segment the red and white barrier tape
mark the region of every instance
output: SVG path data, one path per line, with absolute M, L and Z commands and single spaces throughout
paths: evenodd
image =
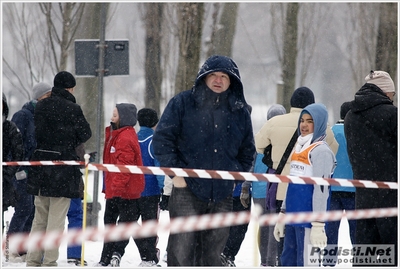
M 279 219 L 279 214 L 270 214 L 259 216 L 248 212 L 230 213 L 222 213 L 197 216 L 181 217 L 172 219 L 168 222 L 147 221 L 141 225 L 134 223 L 122 223 L 118 225 L 108 225 L 103 229 L 88 227 L 84 231 L 80 229 L 69 229 L 67 233 L 61 232 L 39 232 L 30 234 L 15 234 L 7 238 L 3 239 L 2 245 L 3 251 L 7 246 L 9 250 L 25 251 L 31 249 L 55 248 L 64 242 L 70 245 L 76 245 L 88 240 L 93 241 L 105 240 L 104 242 L 122 240 L 131 238 L 139 238 L 153 236 L 164 232 L 172 234 L 225 227 L 249 223 L 252 218 L 263 226 L 268 225 L 274 225 L 279 220 L 287 224 L 294 223 L 310 222 L 318 220 L 321 221 L 333 221 L 340 220 L 343 216 L 343 212 L 340 210 L 317 213 L 286 213 L 283 218 Z M 362 210 L 346 211 L 346 215 L 347 219 L 379 218 L 386 217 L 393 217 L 398 215 L 398 208 L 382 208 L 380 209 L 368 209 Z
M 309 184 L 326 185 L 350 187 L 369 188 L 398 189 L 398 182 L 390 182 L 363 180 L 352 179 L 330 178 L 306 177 L 286 176 L 271 174 L 267 174 L 244 172 L 239 172 L 216 170 L 190 169 L 146 166 L 124 165 L 104 164 L 88 163 L 88 170 L 99 171 L 104 171 L 122 173 L 146 174 L 176 176 L 215 179 L 234 180 L 257 181 L 265 181 L 275 183 Z M 3 162 L 2 165 L 21 165 L 25 166 L 34 165 L 84 165 L 84 162 L 68 161 L 39 161 L 33 162 L 25 161 L 23 162 Z

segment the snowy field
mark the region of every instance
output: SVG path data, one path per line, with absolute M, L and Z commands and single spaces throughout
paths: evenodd
M 252 221 L 249 224 L 248 230 L 239 252 L 236 257 L 235 261 L 236 267 L 244 268 L 259 267 L 260 263 L 260 260 L 256 243 L 256 236 L 258 227 L 256 223 Z M 102 241 L 86 241 L 84 244 L 84 258 L 88 263 L 88 267 L 92 267 L 95 263 L 99 262 L 101 254 L 103 243 Z M 121 261 L 121 267 L 126 268 L 133 268 L 138 266 L 141 261 L 139 253 L 134 241 L 130 238 L 130 242 L 126 248 L 125 253 Z M 348 224 L 347 220 L 344 217 L 341 222 L 339 241 L 339 246 L 347 247 L 351 247 Z M 67 247 L 65 243 L 60 246 L 60 254 L 58 262 L 58 267 L 76 267 L 67 263 Z M 168 238 L 168 233 L 158 233 L 159 238 L 158 247 L 161 250 L 160 259 L 164 256 Z M 103 219 L 105 204 L 104 194 L 100 192 L 99 197 L 99 201 L 101 205 L 101 210 L 99 213 L 99 228 L 104 228 Z M 5 257 L 3 253 L 2 258 L 2 267 L 10 267 L 14 268 L 19 267 L 26 267 L 26 263 L 15 263 L 5 262 Z M 169 218 L 168 211 L 161 211 L 160 216 L 160 222 L 169 222 Z M 9 211 L 5 211 L 4 222 L 8 221 L 11 219 L 13 212 L 13 208 L 9 208 Z M 91 196 L 93 192 L 93 185 L 91 180 L 92 176 L 90 171 L 89 176 L 88 192 Z M 351 263 L 343 263 L 335 267 L 351 267 Z M 160 261 L 160 264 L 163 268 L 167 266 L 166 262 Z

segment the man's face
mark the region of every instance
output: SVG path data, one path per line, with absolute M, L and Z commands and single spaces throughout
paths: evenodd
M 213 72 L 209 74 L 208 74 L 205 79 L 206 85 L 213 91 L 217 93 L 221 93 L 225 91 L 229 88 L 230 84 L 230 79 L 228 75 L 226 73 L 222 72 Z
M 314 124 L 313 119 L 310 114 L 305 113 L 303 114 L 302 115 L 300 121 L 300 130 L 301 136 L 305 136 L 314 132 Z

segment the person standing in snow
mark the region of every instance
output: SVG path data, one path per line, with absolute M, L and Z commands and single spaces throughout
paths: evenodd
M 344 119 L 347 113 L 351 108 L 351 102 L 344 102 L 340 108 L 340 120 L 331 128 L 339 145 L 338 151 L 336 154 L 337 165 L 331 178 L 340 179 L 338 178 L 347 179 L 353 179 L 353 174 L 347 151 L 347 144 L 344 132 Z M 349 211 L 355 209 L 355 187 L 331 186 L 331 192 L 329 210 L 344 210 Z M 338 245 L 339 229 L 341 220 L 331 221 L 326 223 L 326 232 L 328 245 L 326 249 L 329 253 L 334 253 L 329 249 L 335 249 Z M 351 243 L 355 245 L 355 238 L 356 220 L 348 220 Z M 337 262 L 337 255 L 326 255 L 327 259 L 324 260 L 325 266 L 335 266 Z
M 9 109 L 6 96 L 3 92 L 2 94 L 2 157 L 3 161 L 22 161 L 24 156 L 24 150 L 23 139 L 20 131 L 14 122 L 7 119 L 9 113 Z M 3 166 L 2 171 L 2 233 L 4 228 L 4 212 L 7 211 L 9 206 L 15 207 L 17 202 L 17 194 L 15 189 L 13 185 L 13 178 L 15 174 L 19 168 L 18 166 Z
M 326 107 L 321 104 L 316 103 L 307 106 L 301 111 L 298 123 L 298 138 L 291 155 L 290 166 L 290 176 L 314 177 L 330 178 L 334 171 L 336 164 L 335 156 L 325 141 L 326 137 L 328 114 Z M 281 258 L 281 262 L 282 266 L 310 266 L 309 254 L 307 247 L 311 242 L 312 247 L 324 248 L 327 243 L 327 239 L 324 229 L 325 223 L 317 221 L 302 223 L 286 224 L 279 222 L 275 225 L 274 231 L 274 235 L 277 241 L 284 237 L 284 246 Z M 286 196 L 283 202 L 280 214 L 304 212 L 325 212 L 328 208 L 329 186 L 306 184 L 299 184 L 289 183 Z
M 37 103 L 39 101 L 50 96 L 52 88 L 49 84 L 42 82 L 35 85 L 32 89 L 32 100 L 24 104 L 22 108 L 13 115 L 11 121 L 14 122 L 20 131 L 22 136 L 24 147 L 24 160 L 28 162 L 36 147 L 34 116 L 34 110 Z M 8 232 L 8 236 L 11 236 L 16 233 L 29 233 L 31 229 L 34 216 L 34 198 L 32 194 L 27 193 L 27 187 L 28 167 L 21 167 L 14 177 L 13 180 L 14 186 L 18 194 L 14 213 L 11 219 Z M 26 258 L 26 251 L 20 252 L 13 252 L 11 249 L 10 256 L 10 262 L 25 262 Z
M 31 158 L 31 161 L 50 160 L 79 160 L 75 148 L 89 139 L 92 134 L 89 124 L 83 114 L 81 107 L 77 104 L 73 94 L 76 84 L 74 76 L 66 71 L 60 71 L 54 78 L 54 86 L 49 97 L 37 102 L 34 114 L 35 132 L 37 147 Z M 80 198 L 79 186 L 82 180 L 82 174 L 78 166 L 64 165 L 66 166 L 31 166 L 28 171 L 27 192 L 35 196 L 35 213 L 32 225 L 31 234 L 38 232 L 64 231 L 65 221 L 71 198 Z M 30 267 L 45 266 L 56 266 L 60 250 L 56 247 L 49 249 L 29 249 L 25 263 Z
M 143 166 L 159 166 L 159 162 L 155 159 L 152 141 L 154 130 L 159 120 L 157 112 L 153 109 L 149 108 L 142 108 L 137 112 L 137 117 L 140 127 L 138 134 L 139 143 L 141 151 Z M 138 205 L 139 207 L 139 214 L 141 217 L 142 223 L 151 220 L 158 220 L 159 216 L 159 204 L 161 193 L 164 183 L 164 176 L 153 175 L 151 174 L 145 174 L 145 188 L 140 197 Z M 160 250 L 157 248 L 158 236 L 151 236 L 153 237 L 135 239 L 139 242 L 138 246 L 140 246 L 139 251 L 142 261 L 139 266 L 148 267 L 153 267 L 158 264 L 160 257 Z
M 393 81 L 388 73 L 384 71 L 372 71 L 365 78 L 366 83 L 356 92 L 355 97 L 351 104 L 351 109 L 347 114 L 344 121 L 344 129 L 347 140 L 347 150 L 355 179 L 377 181 L 398 182 L 398 109 L 393 104 L 393 99 L 396 93 Z M 392 217 L 361 219 L 357 220 L 355 240 L 357 244 L 375 245 L 380 244 L 394 244 L 394 255 L 394 266 L 398 265 L 398 217 Z M 357 188 L 355 196 L 356 201 L 355 210 L 363 209 L 397 207 L 398 195 L 398 190 L 394 189 Z M 364 266 L 367 264 L 358 264 Z
M 142 166 L 143 164 L 138 138 L 134 127 L 137 122 L 137 107 L 133 104 L 126 103 L 116 104 L 112 114 L 110 126 L 106 127 L 105 134 L 105 140 L 103 154 L 103 164 L 128 165 L 133 165 Z M 104 225 L 116 225 L 117 223 L 126 223 L 137 222 L 139 218 L 139 199 L 144 189 L 145 181 L 143 174 L 119 173 L 104 171 L 105 191 L 105 196 L 106 202 L 104 216 Z M 94 265 L 98 267 L 103 266 L 120 267 L 121 258 L 125 252 L 125 247 L 129 244 L 129 239 L 124 240 L 104 242 L 100 262 Z M 136 245 L 141 249 L 136 238 L 135 240 Z
M 291 107 L 289 112 L 283 115 L 279 115 L 267 121 L 255 136 L 256 148 L 258 153 L 264 153 L 269 146 L 272 146 L 272 153 L 271 153 L 273 165 L 270 169 L 277 170 L 285 152 L 292 139 L 293 138 L 297 138 L 298 133 L 296 130 L 298 126 L 298 122 L 301 111 L 308 105 L 315 103 L 314 93 L 307 87 L 302 86 L 296 89 L 291 96 L 290 103 Z M 273 183 L 269 184 L 267 199 L 270 203 L 271 208 L 276 208 L 276 213 L 280 212 L 282 203 L 286 196 L 286 194 L 288 183 L 282 182 L 280 183 Z M 338 144 L 334 137 L 334 135 L 330 128 L 328 128 L 326 141 L 333 152 L 336 153 L 338 148 Z M 289 175 L 290 169 L 290 154 L 287 160 L 283 160 L 284 166 L 280 174 L 281 175 Z M 280 267 L 280 257 L 283 250 L 284 238 L 281 238 L 278 242 L 278 264 Z M 293 150 L 289 148 L 290 152 Z M 276 197 L 274 202 L 274 196 Z
M 237 65 L 230 57 L 214 55 L 207 59 L 198 72 L 194 85 L 192 89 L 179 93 L 169 101 L 161 117 L 153 138 L 154 152 L 162 167 L 175 167 L 191 169 L 205 169 L 249 172 L 252 166 L 255 154 L 255 149 L 251 118 L 244 95 L 242 83 Z M 235 182 L 231 180 L 196 178 L 175 176 L 172 180 L 174 185 L 169 200 L 169 210 L 170 218 L 194 216 L 199 215 L 228 212 L 232 212 L 232 192 L 234 188 Z M 167 266 L 222 266 L 220 256 L 229 235 L 229 227 L 199 231 L 170 234 L 167 249 L 168 255 Z

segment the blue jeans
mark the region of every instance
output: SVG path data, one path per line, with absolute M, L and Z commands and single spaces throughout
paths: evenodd
M 168 259 L 168 266 L 222 266 L 220 257 L 229 235 L 230 227 L 221 227 L 223 228 L 209 229 L 199 231 L 170 234 L 167 247 Z M 188 187 L 180 188 L 173 187 L 169 202 L 169 209 L 170 219 L 182 217 L 228 212 L 232 212 L 232 196 L 229 196 L 223 200 L 217 203 L 203 201 L 196 197 Z
M 67 214 L 68 222 L 68 229 L 77 228 L 82 228 L 83 217 L 82 200 L 81 198 L 72 198 L 71 200 L 69 209 Z M 67 248 L 67 258 L 81 258 L 81 253 L 82 247 L 80 243 L 79 245 L 69 246 Z

